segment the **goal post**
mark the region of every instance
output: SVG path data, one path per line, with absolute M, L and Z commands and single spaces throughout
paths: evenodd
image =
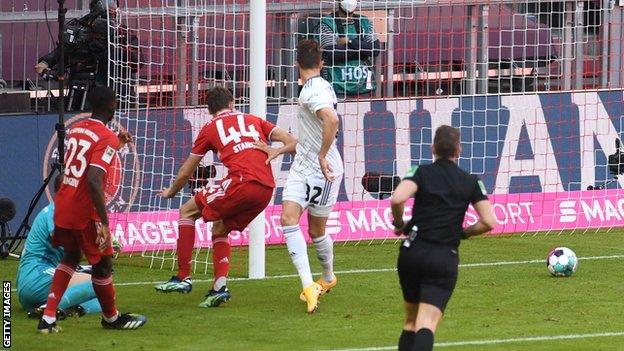
M 267 111 L 266 74 L 266 0 L 251 0 L 249 22 L 250 20 L 250 90 L 249 94 L 250 102 L 250 113 L 264 119 Z M 263 211 L 249 224 L 249 230 L 249 278 L 254 279 L 260 279 L 265 277 L 265 212 Z

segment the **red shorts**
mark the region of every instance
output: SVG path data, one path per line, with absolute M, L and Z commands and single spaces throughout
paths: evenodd
M 65 251 L 83 251 L 90 265 L 97 264 L 102 256 L 112 256 L 114 252 L 111 244 L 104 251 L 100 251 L 99 246 L 96 241 L 98 231 L 97 226 L 95 221 L 91 220 L 85 229 L 80 230 L 72 229 L 67 229 L 55 226 L 54 233 L 52 237 L 52 243 L 54 247 L 61 246 L 63 247 Z
M 253 219 L 264 210 L 269 203 L 273 193 L 273 188 L 254 181 L 242 182 L 236 178 L 226 178 L 218 184 L 204 189 L 196 194 L 194 198 L 196 203 L 202 214 L 203 220 L 209 222 L 221 220 L 229 231 L 235 230 L 240 231 L 244 230 Z

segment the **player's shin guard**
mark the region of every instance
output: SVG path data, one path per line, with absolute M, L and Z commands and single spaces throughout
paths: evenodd
M 61 262 L 57 267 L 54 274 L 44 313 L 44 319 L 49 323 L 53 323 L 56 319 L 56 314 L 57 308 L 63 296 L 74 273 L 75 268 Z
M 177 243 L 178 272 L 177 277 L 181 280 L 190 277 L 191 269 L 191 261 L 195 237 L 195 222 L 191 219 L 179 219 L 179 237 Z
M 312 276 L 307 253 L 307 245 L 299 225 L 292 226 L 284 226 L 283 229 L 288 251 L 300 277 L 303 288 L 310 286 L 314 282 Z
M 224 286 L 226 285 L 226 281 L 229 274 L 230 259 L 231 253 L 231 248 L 228 237 L 219 237 L 213 240 L 213 253 L 212 260 L 213 258 L 214 275 L 213 290 L 218 291 Z
M 109 275 L 108 277 L 100 278 L 92 277 L 92 283 L 93 287 L 101 306 L 104 317 L 110 321 L 110 319 L 113 319 L 117 316 L 118 312 L 115 305 L 115 291 L 112 282 L 112 276 Z
M 398 350 L 401 351 L 413 351 L 413 347 L 415 336 L 415 332 L 410 330 L 403 330 L 399 339 Z
M 325 235 L 313 239 L 313 243 L 315 248 L 318 260 L 323 270 L 323 279 L 327 282 L 332 282 L 333 278 L 333 241 L 329 235 L 325 234 Z
M 434 336 L 433 332 L 429 329 L 425 328 L 420 328 L 416 333 L 414 338 L 414 342 L 412 350 L 415 351 L 431 351 L 433 348 L 434 340 Z

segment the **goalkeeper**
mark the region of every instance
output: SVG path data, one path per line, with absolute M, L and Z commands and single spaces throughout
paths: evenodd
M 31 318 L 39 318 L 43 312 L 42 305 L 46 303 L 55 269 L 63 256 L 63 248 L 52 248 L 51 237 L 54 227 L 53 219 L 54 209 L 54 202 L 42 209 L 35 219 L 26 241 L 21 257 L 17 275 L 17 288 L 19 301 L 23 308 L 28 311 Z M 76 315 L 81 316 L 88 313 L 98 313 L 102 311 L 91 283 L 91 275 L 84 272 L 76 272 L 69 283 L 69 287 L 61 300 L 57 313 L 61 319 L 67 315 Z M 55 178 L 54 187 L 55 192 L 59 189 L 62 181 L 62 176 L 60 175 Z

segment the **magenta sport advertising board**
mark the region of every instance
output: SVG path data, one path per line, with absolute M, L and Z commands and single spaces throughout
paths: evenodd
M 491 235 L 620 226 L 624 223 L 624 200 L 621 196 L 622 181 L 614 179 L 607 166 L 607 156 L 615 152 L 615 139 L 620 137 L 623 101 L 622 92 L 610 93 L 551 94 L 547 95 L 359 102 L 339 104 L 338 111 L 342 119 L 337 143 L 345 161 L 345 173 L 339 200 L 328 221 L 328 231 L 335 241 L 352 241 L 395 238 L 391 231 L 389 201 L 365 190 L 362 185 L 362 177 L 367 171 L 402 176 L 411 165 L 433 162 L 430 147 L 434 131 L 439 125 L 448 124 L 460 128 L 462 135 L 462 156 L 459 162 L 461 167 L 479 175 L 484 182 L 493 204 L 498 223 Z M 160 202 L 146 211 L 126 211 L 114 214 L 114 232 L 128 250 L 161 250 L 174 248 L 177 235 L 177 210 Z M 272 203 L 265 211 L 266 242 L 271 245 L 285 242 L 279 221 L 282 188 L 292 159 L 286 155 L 273 161 L 273 171 L 277 180 L 277 189 Z M 185 124 L 187 149 L 201 128 L 210 118 L 204 109 L 183 110 L 181 117 Z M 296 133 L 296 105 L 270 106 L 268 120 Z M 196 246 L 210 246 L 210 224 L 198 220 Z M 247 245 L 248 231 L 232 233 L 230 238 L 233 245 Z M 466 224 L 475 223 L 477 214 L 469 207 L 465 220 Z M 222 166 L 216 163 L 218 179 L 226 173 Z M 206 155 L 205 163 L 214 163 L 214 155 Z M 603 187 L 599 190 L 586 190 L 588 186 Z M 305 218 L 301 226 L 306 227 Z
M 594 228 L 620 226 L 624 225 L 624 199 L 617 190 L 602 190 L 600 191 L 577 191 L 565 193 L 528 193 L 508 195 L 493 195 L 489 198 L 493 201 L 498 224 L 492 234 L 568 230 L 583 228 Z M 141 249 L 151 251 L 175 249 L 178 234 L 177 223 L 178 211 L 159 211 L 155 212 L 133 212 L 113 215 L 111 219 L 114 233 L 128 251 Z M 393 238 L 390 213 L 388 200 L 375 201 L 339 202 L 328 219 L 328 232 L 335 241 L 350 241 Z M 284 244 L 283 233 L 280 224 L 280 205 L 270 205 L 265 212 L 266 244 Z M 210 224 L 200 220 L 196 221 L 196 247 L 211 247 L 210 232 Z M 233 232 L 230 236 L 230 240 L 233 245 L 247 245 L 249 232 L 246 230 L 242 232 Z M 473 208 L 469 207 L 465 220 L 466 225 L 474 224 L 478 218 Z M 305 215 L 302 219 L 302 227 L 307 227 Z M 410 209 L 406 208 L 406 215 L 410 216 Z
M 622 91 L 425 99 L 378 100 L 339 103 L 337 108 L 341 121 L 336 143 L 343 156 L 345 173 L 337 204 L 328 221 L 328 231 L 337 242 L 395 238 L 391 231 L 387 194 L 373 193 L 364 188 L 362 178 L 368 171 L 401 178 L 412 165 L 432 163 L 431 144 L 435 128 L 446 123 L 461 130 L 462 153 L 458 166 L 481 177 L 493 204 L 498 223 L 491 235 L 590 228 L 606 228 L 624 225 L 623 177 L 616 180 L 608 165 L 608 156 L 615 152 L 615 140 L 623 135 L 624 100 Z M 188 187 L 172 201 L 159 198 L 157 192 L 169 184 L 189 153 L 194 139 L 210 117 L 205 109 L 156 109 L 133 111 L 121 115 L 117 123 L 135 135 L 135 143 L 119 151 L 106 191 L 113 232 L 128 252 L 174 248 L 177 236 L 178 207 L 192 195 Z M 54 116 L 0 118 L 0 127 L 4 130 L 39 130 L 31 136 L 9 136 L 0 142 L 7 151 L 28 155 L 18 160 L 7 160 L 0 174 L 7 181 L 0 183 L 0 192 L 13 198 L 22 212 L 35 191 L 25 184 L 38 184 L 55 156 L 53 128 Z M 284 243 L 279 221 L 283 187 L 292 161 L 291 155 L 274 159 L 272 166 L 277 185 L 272 202 L 265 211 L 266 241 L 270 244 Z M 266 119 L 297 134 L 296 104 L 268 106 Z M 198 222 L 196 247 L 210 247 L 210 224 Z M 208 153 L 202 163 L 216 166 L 216 174 L 211 183 L 223 177 L 227 172 L 214 155 Z M 232 245 L 246 245 L 248 236 L 246 232 L 230 234 Z M 464 220 L 468 225 L 477 219 L 470 207 Z M 69 127 L 83 116 L 77 115 L 67 119 Z M 22 152 L 25 147 L 33 149 L 32 153 Z M 600 189 L 587 191 L 589 186 Z

